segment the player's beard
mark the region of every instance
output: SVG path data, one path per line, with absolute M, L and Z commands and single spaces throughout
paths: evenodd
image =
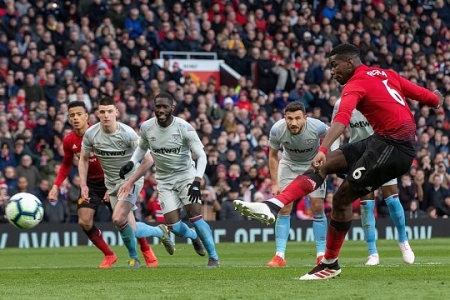
M 172 112 L 171 110 L 169 113 L 163 113 L 157 116 L 158 124 L 162 126 L 168 126 L 171 118 L 170 119 Z
M 292 135 L 296 135 L 300 133 L 301 132 L 301 128 L 299 127 L 294 127 L 296 128 L 289 127 L 289 129 L 288 127 L 289 131 Z

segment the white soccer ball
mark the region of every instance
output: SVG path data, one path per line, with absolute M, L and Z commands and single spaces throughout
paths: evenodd
M 37 197 L 32 194 L 28 193 L 18 193 L 11 197 L 7 206 L 6 207 L 6 216 L 9 222 L 16 227 L 22 229 L 28 229 L 32 228 L 36 226 L 42 221 L 44 214 L 43 207 L 41 201 Z

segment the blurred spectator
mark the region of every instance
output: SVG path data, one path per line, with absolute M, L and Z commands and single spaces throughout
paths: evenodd
M 5 142 L 1 144 L 0 155 L 0 172 L 4 173 L 6 168 L 6 167 L 10 166 L 11 167 L 15 167 L 17 166 L 14 155 L 12 154 L 10 150 L 10 145 Z
M 239 188 L 237 187 L 233 187 L 228 193 L 228 195 L 222 199 L 220 214 L 220 220 L 231 220 L 235 221 L 240 220 L 244 220 L 243 216 L 237 211 L 234 208 L 233 204 L 233 200 L 239 199 Z
M 435 207 L 436 208 L 438 203 L 444 203 L 444 199 L 449 195 L 449 192 L 447 188 L 445 188 L 441 185 L 441 181 L 440 176 L 436 174 L 437 175 L 433 175 L 433 181 L 432 186 L 428 193 L 427 198 L 431 206 Z
M 4 197 L 0 196 L 0 223 L 8 223 L 8 221 L 6 215 L 6 209 L 7 199 Z
M 417 188 L 416 184 L 412 181 L 410 175 L 406 174 L 401 177 L 401 180 L 398 184 L 398 196 L 402 205 L 404 210 L 408 210 L 410 206 L 410 202 L 417 199 Z
M 221 205 L 218 200 L 215 199 L 210 189 L 203 189 L 201 190 L 202 210 L 202 215 L 206 222 L 207 221 L 214 221 L 217 219 L 216 215 L 221 209 Z
M 414 177 L 414 183 L 416 184 L 417 190 L 417 198 L 419 202 L 419 206 L 421 210 L 426 211 L 427 208 L 433 204 L 429 201 L 428 196 L 432 187 L 432 186 L 426 179 L 424 170 L 418 168 Z
M 444 218 L 449 218 L 450 216 L 450 195 L 445 195 L 447 196 L 443 199 L 441 198 L 435 202 L 436 212 L 437 216 Z
M 19 176 L 19 189 L 20 187 L 20 177 L 25 177 L 27 182 L 27 188 L 31 190 L 33 190 L 37 188 L 41 180 L 41 176 L 39 171 L 38 168 L 33 165 L 32 164 L 32 160 L 30 156 L 28 155 L 24 155 L 21 160 L 21 164 L 16 168 L 17 176 Z
M 419 204 L 418 201 L 414 200 L 410 202 L 410 206 L 408 210 L 405 210 L 405 215 L 407 219 L 414 219 L 425 218 L 427 217 L 427 213 L 423 210 L 419 208 Z
M 312 210 L 311 209 L 310 204 L 310 200 L 308 196 L 304 196 L 297 204 L 296 209 L 296 217 L 301 220 L 312 220 L 313 218 Z

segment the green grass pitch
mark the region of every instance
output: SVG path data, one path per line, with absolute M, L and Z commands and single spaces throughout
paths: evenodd
M 381 265 L 373 267 L 364 266 L 367 254 L 365 242 L 345 242 L 340 259 L 343 274 L 337 279 L 318 281 L 299 281 L 298 277 L 309 271 L 313 267 L 315 247 L 313 243 L 289 243 L 287 253 L 287 268 L 269 268 L 264 265 L 274 255 L 274 242 L 247 244 L 221 243 L 216 246 L 221 260 L 220 269 L 206 269 L 207 258 L 196 255 L 191 245 L 179 243 L 173 256 L 169 256 L 161 245 L 152 246 L 159 259 L 159 266 L 155 268 L 126 269 L 126 248 L 118 246 L 113 248 L 120 258 L 113 268 L 106 270 L 96 269 L 103 256 L 93 247 L 29 249 L 0 249 L 0 299 L 96 299 L 147 299 L 350 299 L 448 299 L 450 291 L 450 239 L 433 239 L 431 240 L 414 240 L 410 242 L 416 256 L 415 265 L 407 265 L 403 263 L 399 247 L 395 241 L 377 241 Z

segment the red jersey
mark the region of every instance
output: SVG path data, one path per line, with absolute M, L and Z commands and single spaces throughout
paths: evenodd
M 55 180 L 54 184 L 59 187 L 62 183 L 67 177 L 72 167 L 73 163 L 74 156 L 76 156 L 79 160 L 79 156 L 82 148 L 81 147 L 83 136 L 77 135 L 75 131 L 73 131 L 65 137 L 64 136 L 63 143 L 64 155 L 63 159 L 62 164 Z M 89 160 L 89 167 L 87 177 L 88 181 L 100 182 L 104 182 L 104 174 L 100 163 L 95 155 L 91 152 Z
M 394 71 L 371 67 L 364 65 L 357 67 L 354 74 L 343 88 L 340 107 L 334 119 L 334 122 L 339 122 L 346 126 L 349 124 L 352 113 L 355 108 L 359 110 L 367 119 L 377 134 L 396 140 L 404 141 L 409 140 L 415 140 L 416 128 L 415 121 L 405 97 L 411 99 L 416 100 L 431 107 L 436 107 L 439 103 L 438 97 L 430 91 L 414 84 Z

